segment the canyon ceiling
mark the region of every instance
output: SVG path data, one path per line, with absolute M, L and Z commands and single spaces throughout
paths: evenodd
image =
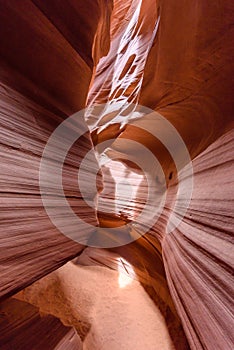
M 233 138 L 234 4 L 231 0 L 218 1 L 198 0 L 191 1 L 155 0 L 0 0 L 0 221 L 0 349 L 58 349 L 150 349 L 232 350 L 234 346 L 233 213 L 234 184 L 233 179 L 234 142 Z M 116 297 L 127 312 L 121 314 L 122 329 L 112 330 L 118 322 L 110 319 L 120 311 L 113 306 Z M 65 125 L 48 154 L 44 151 L 58 125 Z M 123 281 L 113 289 L 112 281 L 122 276 L 132 281 L 125 291 Z M 133 320 L 123 323 L 128 312 L 141 319 L 141 313 L 146 313 L 139 324 Z M 152 344 L 154 322 L 158 323 L 158 331 L 163 336 Z M 83 177 L 79 183 L 77 173 L 83 163 Z M 63 191 L 57 188 L 61 169 Z M 94 299 L 96 311 L 88 312 Z M 129 339 L 123 334 L 123 329 L 129 330 Z M 76 313 L 71 306 L 77 305 Z M 132 334 L 139 333 L 139 339 Z

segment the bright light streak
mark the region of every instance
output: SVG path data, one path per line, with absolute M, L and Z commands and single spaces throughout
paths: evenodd
M 118 280 L 119 286 L 120 288 L 124 288 L 132 283 L 134 276 L 135 278 L 135 273 L 132 266 L 124 259 L 120 258 L 118 258 L 118 266 L 119 276 Z

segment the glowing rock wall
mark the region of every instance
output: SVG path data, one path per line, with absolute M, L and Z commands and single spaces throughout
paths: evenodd
M 232 115 L 233 83 L 231 79 L 233 72 L 233 5 L 231 1 L 213 2 L 198 0 L 193 2 L 165 0 L 89 1 L 47 1 L 0 1 L 0 32 L 1 42 L 0 101 L 1 166 L 0 175 L 0 251 L 0 295 L 3 300 L 56 269 L 79 254 L 78 263 L 86 265 L 101 264 L 118 270 L 118 258 L 123 257 L 134 269 L 127 272 L 142 283 L 156 303 L 161 303 L 173 314 L 178 326 L 177 312 L 180 318 L 191 349 L 233 349 L 233 307 L 233 247 L 233 146 Z M 166 227 L 177 196 L 178 176 L 173 158 L 163 144 L 140 127 L 143 122 L 153 131 L 161 133 L 153 116 L 142 116 L 132 124 L 126 112 L 125 117 L 103 110 L 97 115 L 87 114 L 85 119 L 91 131 L 74 147 L 65 163 L 65 191 L 72 209 L 94 227 L 93 232 L 87 232 L 88 237 L 95 234 L 95 227 L 102 224 L 108 228 L 133 222 L 146 201 L 146 181 L 133 162 L 113 162 L 102 170 L 103 189 L 95 209 L 85 205 L 77 188 L 76 170 L 87 151 L 92 150 L 95 145 L 110 138 L 115 139 L 108 146 L 108 151 L 101 149 L 99 153 L 126 159 L 132 154 L 135 164 L 141 156 L 140 149 L 127 143 L 127 138 L 150 150 L 156 156 L 162 167 L 167 189 L 166 203 L 162 214 L 146 235 L 128 245 L 110 250 L 88 248 L 67 238 L 50 222 L 41 200 L 39 186 L 39 165 L 44 146 L 56 126 L 73 113 L 87 106 L 106 103 L 110 105 L 132 103 L 151 108 L 169 121 L 182 137 L 192 159 L 194 188 L 190 204 L 184 217 L 180 210 L 173 213 L 182 223 L 171 233 L 166 235 Z M 123 184 L 122 197 L 116 202 L 116 183 L 129 177 L 132 181 L 133 196 L 129 202 L 128 183 Z M 180 167 L 182 184 L 189 176 L 183 163 Z M 152 179 L 156 174 L 147 167 L 147 172 Z M 62 341 L 60 336 L 65 330 L 58 330 L 58 339 Z M 186 204 L 182 199 L 179 204 L 182 209 Z M 106 214 L 106 208 L 114 208 Z M 11 305 L 1 305 L 9 309 Z M 41 322 L 38 315 L 37 324 Z

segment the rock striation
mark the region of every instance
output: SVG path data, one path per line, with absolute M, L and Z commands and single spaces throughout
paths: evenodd
M 151 326 L 149 320 L 159 320 L 161 334 L 165 332 L 166 344 L 158 343 L 158 349 L 233 349 L 233 291 L 233 162 L 234 158 L 233 117 L 233 32 L 234 6 L 231 0 L 213 3 L 202 0 L 176 2 L 171 0 L 105 0 L 73 1 L 10 0 L 0 2 L 0 154 L 1 158 L 0 179 L 0 256 L 1 348 L 31 349 L 37 342 L 40 349 L 78 349 L 82 347 L 108 349 L 117 345 L 128 348 L 132 341 L 141 344 L 133 336 L 132 328 L 140 329 L 136 315 L 124 305 L 124 297 L 120 297 L 117 310 L 112 295 L 120 295 L 116 281 L 120 266 L 127 278 L 133 279 L 132 286 L 126 293 L 126 300 L 134 296 L 133 302 L 148 305 L 142 329 L 148 349 L 156 350 L 156 345 L 150 342 Z M 78 226 L 67 214 L 65 205 L 56 187 L 57 165 L 67 139 L 74 130 L 72 123 L 67 126 L 67 136 L 59 141 L 48 160 L 49 180 L 43 194 L 40 187 L 41 161 L 45 147 L 53 131 L 72 114 L 85 108 L 85 113 L 78 118 L 78 129 L 85 131 L 67 152 L 62 171 L 62 183 L 67 202 L 74 213 L 84 221 Z M 67 318 L 68 308 L 76 303 L 76 294 L 85 287 L 91 298 L 94 279 L 98 285 L 94 294 L 98 302 L 91 310 L 91 319 L 80 308 L 75 317 Z M 91 161 L 84 169 L 84 181 L 88 195 L 88 202 L 77 183 L 77 171 L 88 153 Z M 55 219 L 72 234 L 68 237 L 53 222 L 44 206 L 43 196 L 54 199 L 51 205 L 55 212 Z M 109 306 L 118 316 L 112 326 L 116 328 L 109 339 L 105 332 L 108 328 Z M 127 318 L 132 339 L 125 338 L 120 328 L 123 316 Z M 107 306 L 100 296 L 105 293 L 104 280 L 111 284 Z M 39 342 L 40 338 L 45 337 L 46 329 L 55 338 Z M 58 282 L 58 296 L 51 287 L 50 280 Z M 156 215 L 163 200 L 163 204 L 157 218 L 151 223 L 152 215 Z M 37 307 L 47 314 L 40 317 Z M 97 177 L 97 184 L 91 185 L 93 177 Z M 104 322 L 105 327 L 99 328 L 97 322 Z M 74 273 L 75 284 L 68 279 Z M 86 327 L 80 330 L 81 318 Z M 103 241 L 114 244 L 102 246 Z M 141 215 L 148 202 L 146 213 Z M 26 337 L 34 331 L 36 335 Z

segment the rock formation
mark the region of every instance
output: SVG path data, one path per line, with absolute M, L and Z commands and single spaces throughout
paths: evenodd
M 0 201 L 0 270 L 1 326 L 0 349 L 139 349 L 212 349 L 233 350 L 233 291 L 233 130 L 232 103 L 234 87 L 232 78 L 234 65 L 233 48 L 233 5 L 230 0 L 210 2 L 206 0 L 185 1 L 159 0 L 72 0 L 64 1 L 20 0 L 1 0 L 0 5 L 0 132 L 1 136 Z M 46 149 L 56 128 L 65 125 L 49 154 Z M 61 160 L 63 160 L 61 175 L 62 192 L 58 187 Z M 78 133 L 81 137 L 70 144 L 70 138 Z M 76 176 L 83 166 L 83 177 Z M 84 112 L 68 118 L 86 107 Z M 76 217 L 81 219 L 77 226 Z

